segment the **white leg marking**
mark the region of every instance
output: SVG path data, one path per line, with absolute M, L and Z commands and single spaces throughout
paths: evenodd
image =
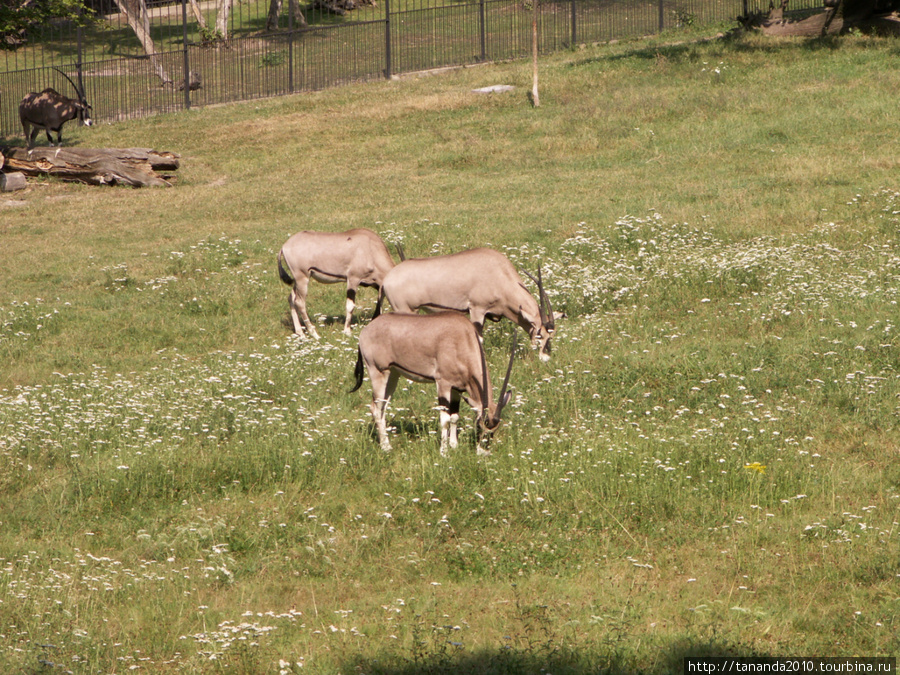
M 372 411 L 376 424 L 376 428 L 380 445 L 383 451 L 387 452 L 391 450 L 391 446 L 386 427 L 386 409 L 388 401 L 384 399 L 374 399 L 372 405 Z
M 297 304 L 296 293 L 292 290 L 289 297 L 289 307 L 292 319 L 295 334 L 302 336 L 304 335 L 304 331 L 297 309 Z
M 456 446 L 451 437 L 451 416 L 445 408 L 441 408 L 439 413 L 441 434 L 440 453 L 443 456 L 447 456 L 448 452 L 448 442 L 451 447 L 456 447 Z
M 348 298 L 346 301 L 346 313 L 345 324 L 343 332 L 348 336 L 352 334 L 350 326 L 351 326 L 352 316 L 355 306 L 354 301 Z
M 458 428 L 459 414 L 451 414 L 450 417 L 450 434 L 449 439 L 450 447 L 454 449 L 458 447 Z

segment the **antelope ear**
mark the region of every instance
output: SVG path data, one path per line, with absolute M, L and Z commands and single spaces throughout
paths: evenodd
M 560 319 L 564 319 L 568 318 L 566 313 L 561 311 L 554 311 L 553 314 L 553 319 L 555 320 Z
M 505 407 L 509 401 L 511 397 L 511 391 L 509 391 L 505 393 L 500 402 L 500 407 Z

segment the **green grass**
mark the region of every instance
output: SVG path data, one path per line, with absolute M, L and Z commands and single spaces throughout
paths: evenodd
M 0 201 L 0 665 L 12 673 L 72 672 L 319 673 L 678 673 L 684 655 L 895 655 L 897 651 L 900 499 L 897 304 L 900 299 L 900 229 L 892 105 L 899 78 L 893 41 L 855 38 L 821 42 L 743 39 L 674 44 L 653 40 L 586 48 L 541 60 L 541 108 L 530 107 L 531 64 L 506 63 L 71 131 L 72 144 L 154 148 L 182 153 L 178 184 L 172 189 L 109 189 L 38 180 Z M 309 306 L 322 325 L 320 343 L 292 337 L 287 324 L 287 289 L 277 278 L 274 255 L 290 234 L 304 228 L 336 230 L 369 226 L 416 257 L 490 244 L 530 271 L 540 265 L 555 307 L 565 311 L 548 365 L 524 348 L 513 369 L 514 394 L 489 458 L 476 458 L 468 412 L 456 453 L 440 458 L 433 387 L 403 384 L 392 401 L 393 453 L 378 450 L 365 391 L 349 394 L 357 341 L 341 334 L 342 289 L 313 284 Z M 485 343 L 495 379 L 504 364 L 510 326 L 489 326 Z M 517 86 L 512 93 L 484 96 L 470 90 L 502 82 Z M 375 295 L 367 291 L 355 333 L 371 316 Z

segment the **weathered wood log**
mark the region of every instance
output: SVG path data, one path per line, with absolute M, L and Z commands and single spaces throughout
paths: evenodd
M 900 19 L 896 13 L 881 15 L 874 15 L 846 17 L 837 16 L 832 18 L 828 12 L 822 12 L 800 21 L 768 20 L 761 22 L 759 29 L 762 34 L 771 36 L 790 37 L 819 37 L 827 35 L 838 35 L 852 28 L 857 29 L 863 33 L 886 36 L 897 36 L 900 32 Z
M 779 16 L 769 18 L 761 23 L 760 30 L 763 34 L 773 36 L 816 37 L 825 34 L 828 29 L 830 16 L 826 11 L 812 16 L 800 21 L 788 21 Z M 835 25 L 831 22 L 833 28 L 837 29 L 843 25 L 841 21 L 839 25 Z
M 10 173 L 0 173 L 0 192 L 10 192 L 25 189 L 27 185 L 26 179 L 24 174 L 20 172 L 12 172 Z
M 161 186 L 171 186 L 172 172 L 178 169 L 180 164 L 180 154 L 137 148 L 106 148 L 94 149 L 73 147 L 67 148 L 46 147 L 29 150 L 22 148 L 5 148 L 0 151 L 5 157 L 3 168 L 7 171 L 19 171 L 29 176 L 47 175 L 66 180 L 82 182 L 95 185 L 126 185 L 134 187 Z
M 900 35 L 900 0 L 825 0 L 823 11 L 799 20 L 788 19 L 784 14 L 789 0 L 782 0 L 781 5 L 773 8 L 767 15 L 757 13 L 749 16 L 739 18 L 747 28 L 757 28 L 762 34 L 774 36 L 813 37 L 836 36 L 853 29 L 869 34 L 892 35 Z

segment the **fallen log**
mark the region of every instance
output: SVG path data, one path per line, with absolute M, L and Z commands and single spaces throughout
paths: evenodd
M 9 173 L 0 173 L 0 192 L 10 192 L 25 189 L 27 185 L 25 177 L 21 172 L 13 172 Z
M 171 186 L 174 177 L 171 173 L 180 167 L 180 155 L 170 152 L 159 152 L 151 149 L 133 148 L 106 148 L 94 149 L 73 147 L 67 148 L 48 147 L 29 150 L 22 148 L 0 148 L 0 157 L 4 158 L 2 168 L 4 172 L 19 171 L 29 176 L 47 175 L 70 181 L 75 181 L 95 185 L 125 185 L 134 187 Z
M 854 29 L 866 34 L 893 36 L 900 35 L 900 0 L 824 0 L 824 10 L 801 19 L 788 18 L 785 13 L 789 0 L 782 0 L 780 5 L 772 8 L 767 14 L 753 13 L 746 17 L 739 17 L 739 21 L 748 29 L 756 29 L 764 35 L 786 37 L 807 37 L 811 38 L 840 35 Z

